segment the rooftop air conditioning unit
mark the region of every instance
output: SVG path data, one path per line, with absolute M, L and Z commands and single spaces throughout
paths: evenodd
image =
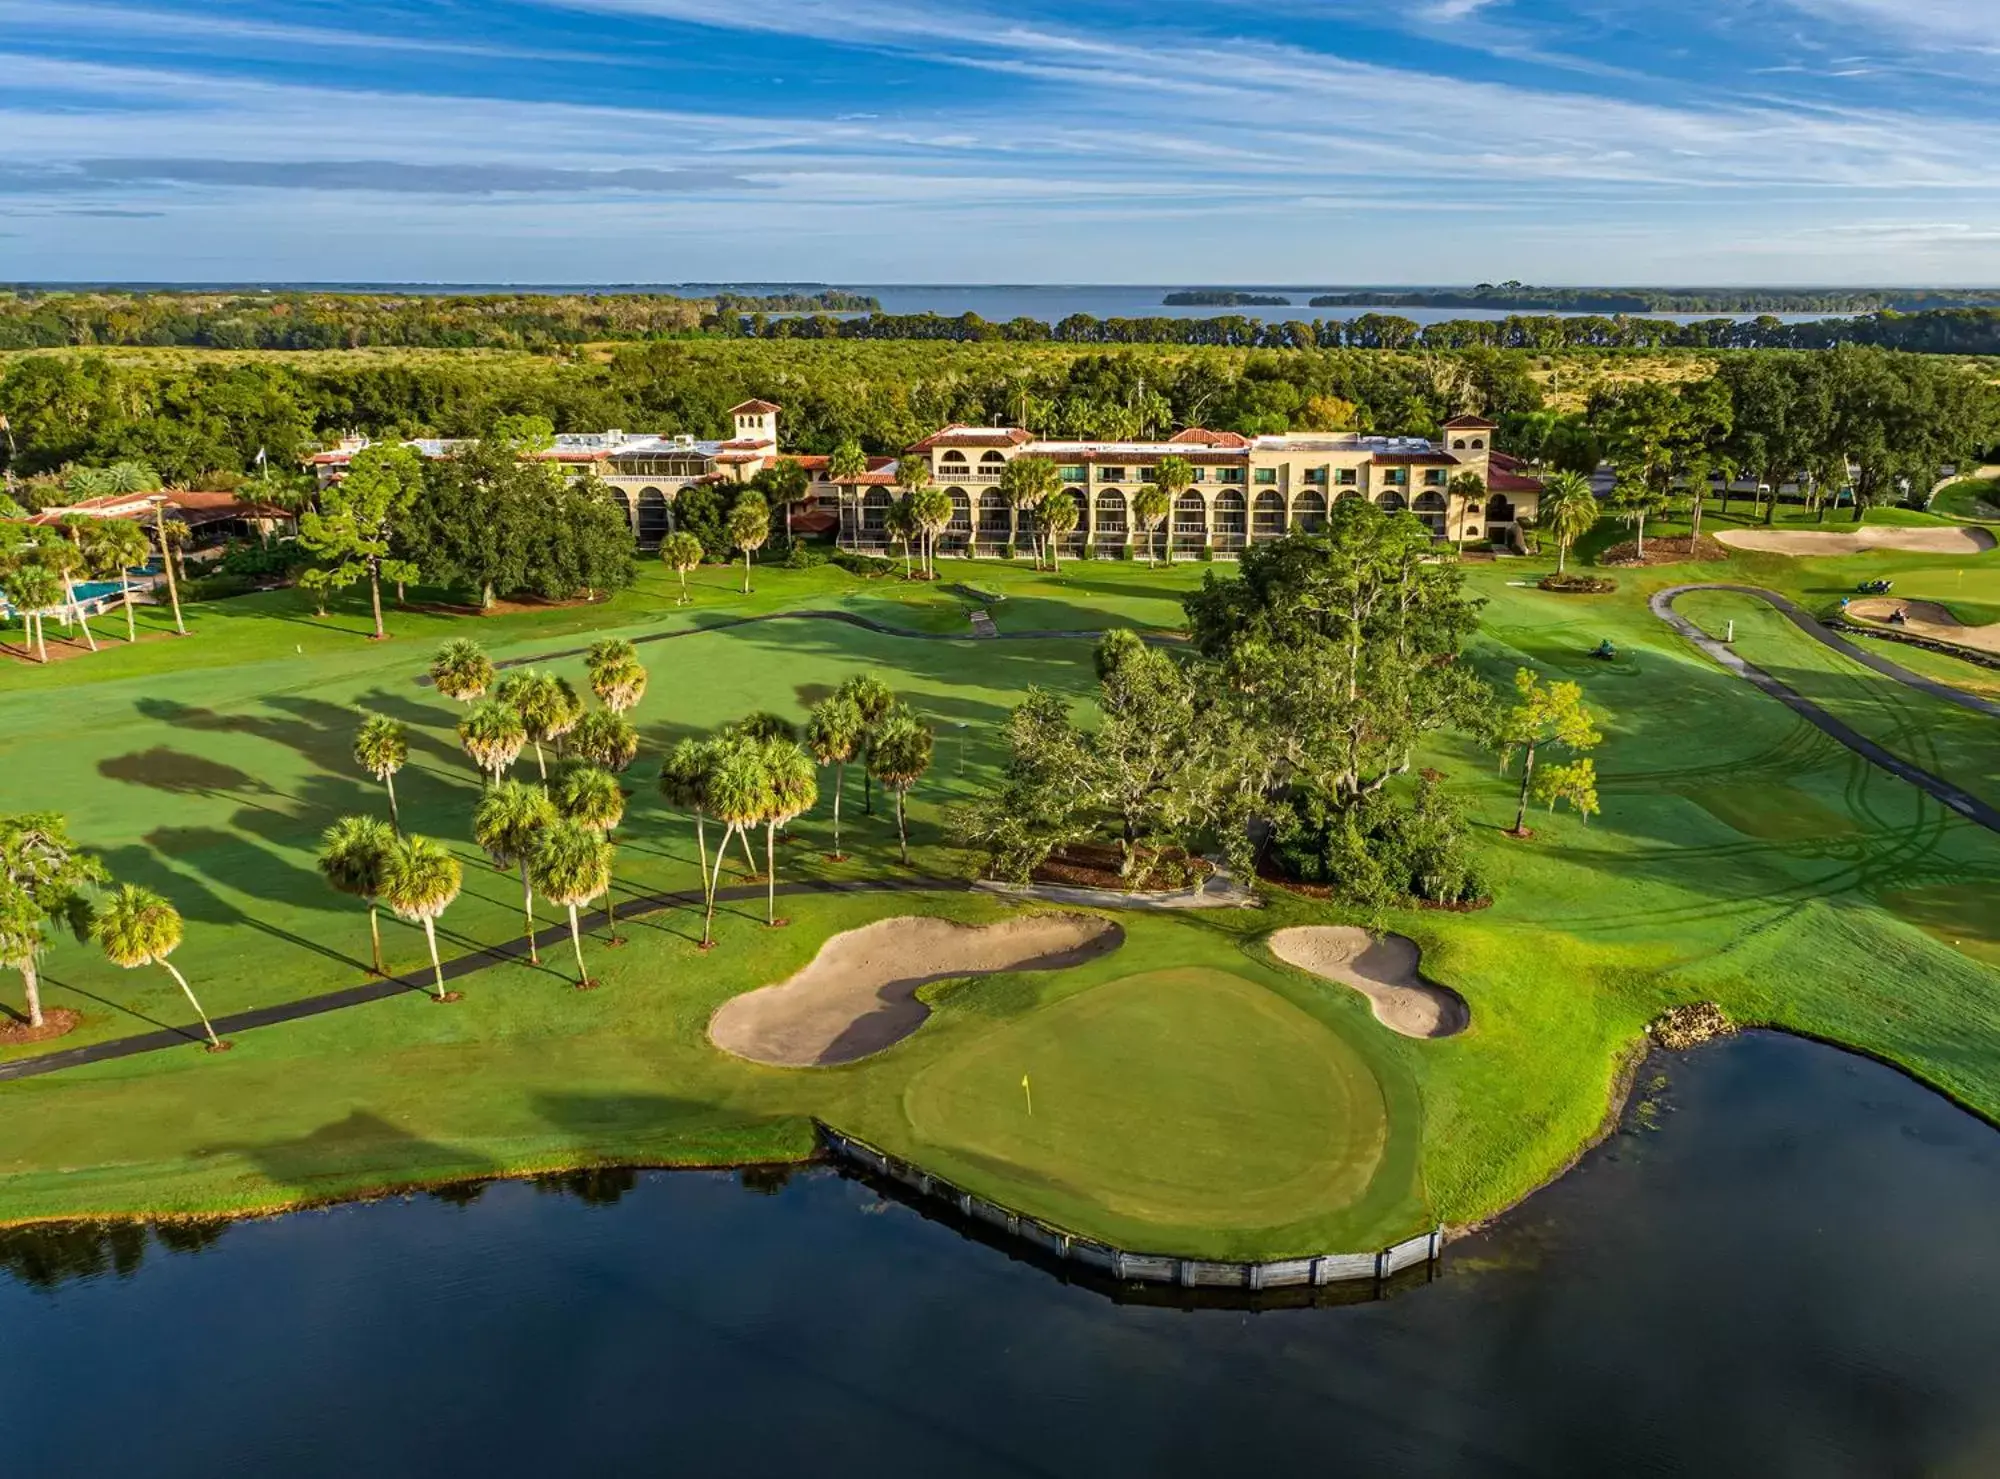
M 681 448 L 692 448 L 695 444 L 695 437 L 691 434 L 676 434 L 673 439 L 674 445 Z

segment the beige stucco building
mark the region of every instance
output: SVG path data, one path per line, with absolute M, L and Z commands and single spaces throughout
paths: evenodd
M 1000 488 L 1003 471 L 1016 458 L 1040 458 L 1055 463 L 1063 490 L 1079 505 L 1079 522 L 1068 542 L 1076 551 L 1142 548 L 1147 538 L 1132 515 L 1133 498 L 1168 456 L 1189 463 L 1194 481 L 1175 501 L 1165 527 L 1152 536 L 1176 557 L 1229 556 L 1249 543 L 1321 527 L 1334 500 L 1359 496 L 1386 510 L 1414 512 L 1440 540 L 1511 539 L 1520 522 L 1536 515 L 1539 484 L 1491 446 L 1495 423 L 1468 415 L 1446 423 L 1442 440 L 1343 433 L 1295 433 L 1250 437 L 1192 427 L 1160 442 L 1044 441 L 1019 428 L 950 426 L 915 444 L 905 455 L 926 460 L 933 481 L 951 494 L 956 513 L 939 546 L 946 553 L 1003 554 L 1011 517 Z M 842 497 L 841 541 L 867 550 L 888 545 L 884 522 L 894 489 L 880 486 L 853 490 Z
M 1162 441 L 1048 441 L 1015 427 L 947 426 L 906 450 L 901 459 L 873 457 L 861 477 L 833 482 L 825 458 L 780 451 L 780 406 L 754 399 L 732 408 L 733 436 L 720 441 L 619 431 L 561 434 L 537 456 L 598 475 L 621 504 L 639 544 L 654 547 L 674 526 L 673 506 L 682 490 L 697 483 L 744 482 L 781 460 L 800 462 L 813 477 L 814 498 L 793 520 L 800 533 L 833 531 L 844 548 L 888 551 L 887 511 L 896 499 L 899 461 L 920 458 L 954 503 L 954 517 L 938 543 L 941 553 L 997 556 L 1005 554 L 1011 518 L 999 486 L 1004 468 L 1019 457 L 1052 461 L 1065 493 L 1079 504 L 1079 524 L 1066 543 L 1073 552 L 1144 551 L 1145 535 L 1132 515 L 1132 500 L 1168 456 L 1188 462 L 1194 478 L 1153 540 L 1177 558 L 1230 557 L 1248 543 L 1319 528 L 1333 502 L 1350 496 L 1417 515 L 1439 540 L 1512 539 L 1520 522 L 1536 515 L 1539 484 L 1491 444 L 1495 423 L 1469 415 L 1447 422 L 1440 439 L 1315 432 L 1255 436 L 1190 428 Z M 366 441 L 355 437 L 309 460 L 323 486 L 338 479 Z M 406 443 L 427 457 L 447 456 L 457 443 L 429 438 Z M 1034 515 L 1023 514 L 1018 525 L 1025 537 Z

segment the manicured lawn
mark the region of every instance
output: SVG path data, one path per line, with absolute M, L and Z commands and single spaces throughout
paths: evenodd
M 2000 522 L 2000 478 L 1973 479 L 1969 478 L 1951 484 L 1939 490 L 1932 502 L 1932 511 L 1954 518 Z
M 2000 600 L 2000 560 L 1876 554 L 1835 561 L 1759 556 L 1620 574 L 1617 595 L 1563 598 L 1524 585 L 1553 562 L 1505 561 L 1471 568 L 1486 607 L 1470 661 L 1503 682 L 1520 663 L 1581 682 L 1603 728 L 1600 818 L 1536 814 L 1531 842 L 1503 838 L 1515 782 L 1469 743 L 1443 743 L 1419 759 L 1448 773 L 1471 811 L 1496 905 L 1476 914 L 1388 911 L 1377 922 L 1419 941 L 1428 973 L 1466 995 L 1474 1027 L 1456 1039 L 1414 1043 L 1382 1030 L 1357 995 L 1277 964 L 1258 941 L 1283 924 L 1357 917 L 1296 898 L 1185 918 L 1127 916 L 1123 949 L 1071 972 L 996 977 L 941 990 L 934 1019 L 891 1051 L 840 1070 L 763 1069 L 714 1051 L 703 1028 L 721 1001 L 796 970 L 831 933 L 895 913 L 1001 918 L 1010 906 L 960 893 L 789 898 L 776 931 L 750 906 L 730 906 L 707 956 L 689 910 L 633 920 L 623 949 L 586 942 L 601 990 L 579 995 L 559 971 L 506 964 L 467 978 L 453 1007 L 409 997 L 246 1034 L 221 1058 L 189 1048 L 0 1086 L 0 1221 L 62 1214 L 269 1207 L 391 1185 L 624 1159 L 685 1164 L 800 1155 L 816 1115 L 1028 1211 L 1159 1251 L 1227 1254 L 1368 1248 L 1431 1224 L 1488 1216 L 1561 1169 L 1602 1120 L 1617 1068 L 1647 1020 L 1673 1001 L 1716 999 L 1736 1016 L 1810 1032 L 1890 1058 L 1992 1117 L 2000 1113 L 2000 840 L 1855 757 L 1685 646 L 1644 609 L 1646 591 L 1687 580 L 1745 580 L 1827 606 L 1867 572 L 1965 587 L 1961 600 Z M 736 597 L 732 571 L 703 571 L 696 606 L 676 609 L 662 571 L 607 605 L 477 619 L 395 613 L 390 643 L 369 643 L 357 604 L 320 623 L 286 593 L 196 608 L 194 637 L 0 673 L 0 807 L 55 806 L 118 875 L 165 891 L 189 917 L 179 962 L 218 1013 L 286 1001 L 362 979 L 366 920 L 316 877 L 313 842 L 334 815 L 384 806 L 347 757 L 357 706 L 393 713 L 414 726 L 414 761 L 398 785 L 410 826 L 450 842 L 466 864 L 466 893 L 444 918 L 447 954 L 470 952 L 518 931 L 517 894 L 466 840 L 477 780 L 450 732 L 458 710 L 414 681 L 441 636 L 474 631 L 502 658 L 577 647 L 598 631 L 644 637 L 653 682 L 636 716 L 645 739 L 618 861 L 624 894 L 693 885 L 693 828 L 658 802 L 653 778 L 665 743 L 760 707 L 792 715 L 851 672 L 878 672 L 939 726 L 937 765 L 913 798 L 914 874 L 962 876 L 968 865 L 942 831 L 943 810 L 992 775 L 1004 715 L 1031 683 L 1082 698 L 1092 687 L 1088 641 L 925 641 L 800 620 L 700 630 L 730 617 L 796 607 L 853 610 L 921 632 L 961 631 L 972 584 L 1006 631 L 1178 623 L 1177 597 L 1206 571 L 1092 563 L 1049 574 L 946 561 L 938 587 L 760 568 L 754 597 Z M 1991 755 L 1929 713 L 1808 664 L 1745 603 L 1737 638 L 1802 675 L 1967 788 L 1992 782 Z M 67 941 L 48 957 L 49 1003 L 83 1010 L 82 1043 L 186 1016 L 163 972 L 121 972 Z M 781 878 L 901 877 L 886 815 L 864 816 L 850 776 L 842 864 L 832 864 L 826 799 L 782 851 Z M 385 921 L 393 967 L 421 961 L 421 934 Z M 1612 664 L 1585 655 L 1606 635 L 1622 650 Z
M 1857 645 L 1921 675 L 1950 685 L 1969 693 L 1988 698 L 2000 698 L 2000 670 L 1910 644 L 1848 631 L 1842 634 Z

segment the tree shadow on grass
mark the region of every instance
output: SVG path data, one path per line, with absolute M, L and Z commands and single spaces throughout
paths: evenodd
M 96 767 L 103 777 L 127 784 L 141 785 L 173 795 L 208 797 L 271 792 L 269 787 L 238 768 L 164 746 L 156 746 L 149 750 L 105 758 Z
M 194 1152 L 196 1158 L 239 1156 L 276 1184 L 305 1197 L 336 1196 L 359 1184 L 379 1184 L 385 1188 L 421 1181 L 444 1180 L 466 1181 L 494 1174 L 501 1167 L 480 1153 L 424 1139 L 367 1110 L 356 1109 L 343 1119 L 327 1122 L 304 1136 L 271 1141 L 220 1143 Z

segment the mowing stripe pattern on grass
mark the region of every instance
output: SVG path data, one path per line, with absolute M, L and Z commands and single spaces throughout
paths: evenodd
M 1704 590 L 1726 591 L 1766 601 L 1801 629 L 1825 645 L 1898 682 L 1961 707 L 2000 717 L 2000 705 L 1915 674 L 1876 654 L 1867 653 L 1834 634 L 1781 595 L 1757 587 L 1716 583 L 1673 586 L 1651 596 L 1652 611 L 1707 655 L 1789 707 L 1816 728 L 1879 767 L 1927 792 L 1967 819 L 2000 834 L 2000 811 L 1947 781 L 1904 760 L 1858 732 L 1769 673 L 1742 658 L 1726 644 L 1712 639 L 1671 607 L 1682 594 Z

